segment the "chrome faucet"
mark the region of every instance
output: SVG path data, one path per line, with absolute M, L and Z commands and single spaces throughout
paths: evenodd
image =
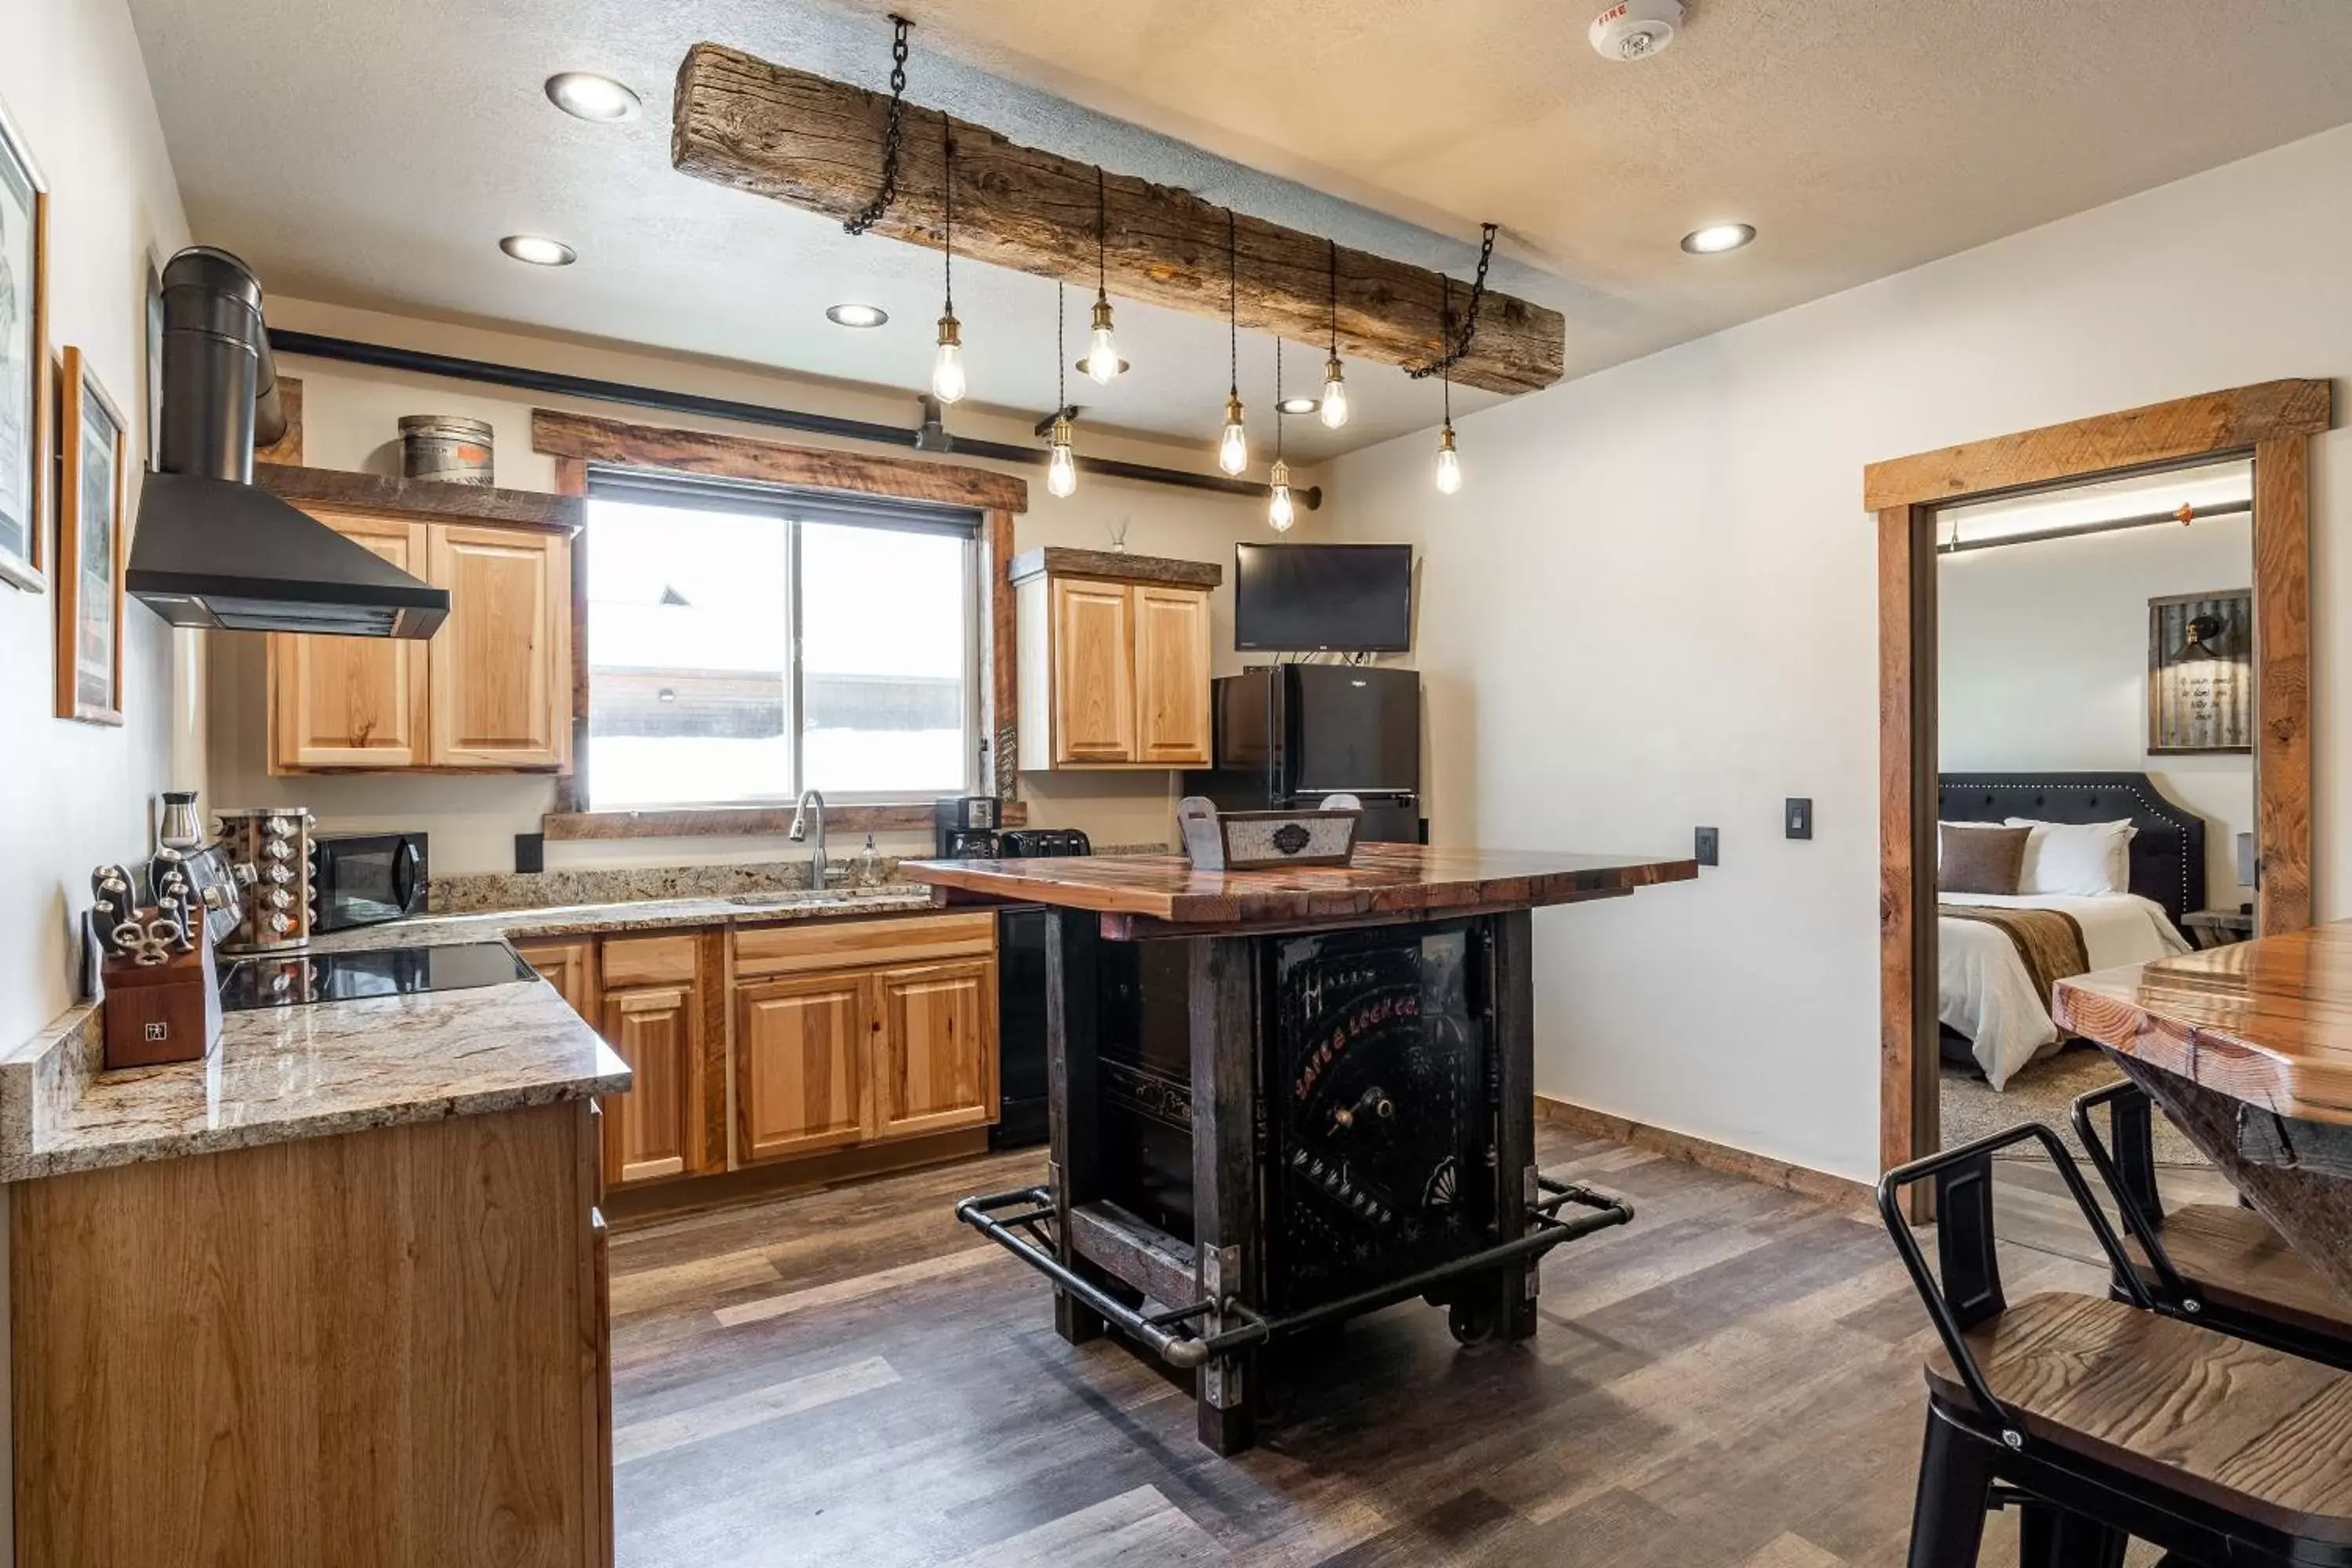
M 814 890 L 824 891 L 827 882 L 827 858 L 824 796 L 814 788 L 803 791 L 796 805 L 795 814 L 788 830 L 788 839 L 796 844 L 808 839 L 810 807 L 814 806 L 814 837 L 811 862 L 810 886 Z

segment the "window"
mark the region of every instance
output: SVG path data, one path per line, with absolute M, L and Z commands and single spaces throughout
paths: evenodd
M 842 800 L 915 800 L 971 791 L 978 757 L 976 515 L 933 507 L 808 497 L 770 486 L 600 474 L 592 477 L 586 525 L 589 732 L 585 775 L 593 810 L 753 805 L 790 801 L 810 786 Z

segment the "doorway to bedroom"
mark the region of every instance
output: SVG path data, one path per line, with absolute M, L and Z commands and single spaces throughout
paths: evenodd
M 1880 641 L 1881 1169 L 1890 1171 L 1946 1145 L 1944 928 L 1966 926 L 1952 952 L 2006 972 L 1973 1000 L 1955 998 L 1955 1138 L 1969 1100 L 2004 1128 L 2028 1120 L 2065 1126 L 2069 1071 L 2094 1059 L 2050 1050 L 2021 1007 L 2026 1029 L 1987 1041 L 1993 1071 L 1976 1054 L 2003 996 L 2042 999 L 2042 972 L 2109 961 L 2133 897 L 2162 909 L 2165 926 L 2140 911 L 2152 940 L 2190 942 L 2303 930 L 2311 921 L 2310 439 L 2332 426 L 2333 387 L 2325 380 L 2281 380 L 2219 391 L 1876 462 L 1864 469 L 1864 505 L 1875 521 Z M 1956 842 L 1979 885 L 2084 891 L 1969 893 L 1942 886 L 1945 822 L 1987 835 Z M 2033 908 L 2057 898 L 2110 900 L 2066 921 L 2028 919 Z M 1931 1198 L 1923 1184 L 1906 1206 L 1927 1218 Z M 2252 831 L 2252 889 L 2238 834 Z M 1948 657 L 1959 665 L 1948 695 L 1939 668 Z
M 2071 1102 L 2120 1076 L 2097 1048 L 2071 1037 L 2052 1020 L 2050 992 L 2060 978 L 2242 941 L 2252 934 L 2257 833 L 2253 763 L 2253 463 L 2242 458 L 1945 507 L 1934 513 L 1937 638 L 1936 992 L 1939 1137 L 1949 1147 L 2034 1120 L 2067 1134 Z M 2226 1184 L 2183 1135 L 2159 1118 L 2157 1154 L 2169 1185 Z

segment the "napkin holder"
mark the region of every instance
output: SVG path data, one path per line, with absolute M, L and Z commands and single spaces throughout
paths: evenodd
M 1293 866 L 1343 867 L 1350 864 L 1362 811 L 1342 807 L 1220 813 L 1206 797 L 1192 796 L 1179 802 L 1177 816 L 1184 852 L 1196 869 L 1223 871 L 1276 868 Z

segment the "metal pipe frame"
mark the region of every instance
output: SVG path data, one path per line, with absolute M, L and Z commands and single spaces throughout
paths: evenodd
M 1528 1208 L 1534 1228 L 1517 1238 L 1294 1313 L 1268 1318 L 1232 1300 L 1202 1301 L 1147 1316 L 1063 1264 L 1048 1251 L 1036 1227 L 1053 1216 L 1051 1191 L 1033 1186 L 965 1199 L 956 1205 L 956 1216 L 1013 1254 L 1172 1367 L 1188 1370 L 1286 1335 L 1388 1306 L 1467 1275 L 1542 1255 L 1564 1242 L 1631 1222 L 1634 1214 L 1630 1203 L 1538 1175 L 1538 1187 L 1551 1195 Z M 1171 1331 L 1213 1310 L 1242 1324 L 1206 1337 Z M 1592 1211 L 1573 1220 L 1560 1220 L 1556 1211 L 1570 1204 Z M 1002 1217 L 996 1211 L 1027 1205 Z
M 264 351 L 478 383 L 557 396 L 568 396 L 730 420 L 906 449 L 950 450 L 961 455 L 1034 466 L 1044 466 L 1051 456 L 1045 448 L 960 437 L 942 448 L 924 430 L 603 379 L 578 376 L 299 331 L 270 328 Z M 1270 496 L 1268 484 L 1105 458 L 1078 456 L 1075 461 L 1081 473 L 1260 499 Z M 1292 495 L 1310 510 L 1320 509 L 1323 489 L 1316 486 L 1293 488 Z

